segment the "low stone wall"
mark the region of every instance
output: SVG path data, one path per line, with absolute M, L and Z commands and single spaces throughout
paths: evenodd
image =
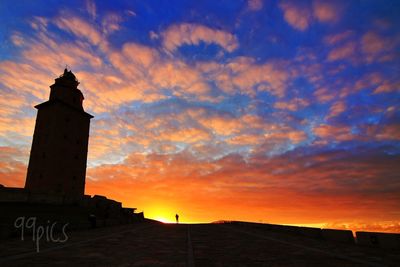
M 41 193 L 33 193 L 23 188 L 0 187 L 0 202 L 7 203 L 7 202 L 12 203 L 20 202 L 21 203 L 39 203 L 54 204 L 58 205 L 63 204 L 78 204 L 82 201 L 82 197 L 69 197 L 61 195 Z
M 322 236 L 325 240 L 343 243 L 349 243 L 353 244 L 354 242 L 354 238 L 351 230 L 347 230 L 327 229 L 322 229 L 321 232 Z
M 393 249 L 400 249 L 400 234 L 390 233 L 367 232 L 365 232 L 359 231 L 361 232 L 356 232 L 356 240 L 358 245 L 362 245 L 366 246 L 377 247 Z
M 320 228 L 306 227 L 299 227 L 299 233 L 303 236 L 319 239 L 323 238 L 322 237 L 322 230 Z
M 29 194 L 22 188 L 14 188 L 4 187 L 0 187 L 0 202 L 28 202 L 29 196 Z
M 144 220 L 144 213 L 135 213 L 136 208 L 123 208 L 121 202 L 115 201 L 102 196 L 96 195 L 93 197 L 86 195 L 80 198 L 66 198 L 62 196 L 47 194 L 33 194 L 23 189 L 17 188 L 0 188 L 0 239 L 15 236 L 16 230 L 14 224 L 17 219 L 21 217 L 27 218 L 35 218 L 36 225 L 45 225 L 55 222 L 59 225 L 63 225 L 68 224 L 68 228 L 72 230 L 86 229 L 96 227 L 110 226 L 131 223 L 139 222 Z
M 230 224 L 240 225 L 242 227 L 246 227 L 254 229 L 258 229 L 268 231 L 278 232 L 293 235 L 299 235 L 316 239 L 321 239 L 329 241 L 345 243 L 354 244 L 354 238 L 351 230 L 324 229 L 309 227 L 292 226 L 284 225 L 266 224 L 260 223 L 256 223 L 240 222 L 234 221 Z
M 351 230 L 325 229 L 310 227 L 304 227 L 280 225 L 260 223 L 237 221 L 218 221 L 217 223 L 222 223 L 236 225 L 242 228 L 263 231 L 279 232 L 280 233 L 294 235 L 300 235 L 306 237 L 334 242 L 353 244 L 363 246 L 377 247 L 378 248 L 400 250 L 400 234 L 394 233 L 366 232 L 360 231 L 356 233 L 356 237 L 354 237 Z

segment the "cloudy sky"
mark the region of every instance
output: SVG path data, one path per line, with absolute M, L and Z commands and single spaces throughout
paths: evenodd
M 33 106 L 48 99 L 49 87 L 68 65 L 80 82 L 80 88 L 85 96 L 84 109 L 96 117 L 92 120 L 89 147 L 86 194 L 101 194 L 123 202 L 124 206 L 136 207 L 148 217 L 171 221 L 178 212 L 184 222 L 207 222 L 224 219 L 358 229 L 400 231 L 400 29 L 400 1 L 275 1 L 271 0 L 231 1 L 19 1 L 4 0 L 0 5 L 0 184 L 18 187 L 24 186 L 36 112 Z

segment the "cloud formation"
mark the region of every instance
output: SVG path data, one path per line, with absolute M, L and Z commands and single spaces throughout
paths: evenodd
M 313 9 L 314 15 L 317 19 L 318 20 L 322 22 L 337 22 L 339 19 L 341 15 L 341 8 L 339 5 L 340 1 L 324 0 L 317 0 L 313 1 Z
M 324 23 L 335 23 L 340 19 L 341 15 L 343 9 L 338 1 L 326 1 L 314 0 L 310 6 L 307 2 L 299 1 L 284 0 L 280 2 L 279 6 L 283 12 L 284 18 L 288 24 L 297 30 L 302 31 L 307 30 L 314 21 L 318 21 Z
M 297 2 L 283 1 L 280 3 L 280 7 L 283 11 L 285 20 L 294 28 L 298 30 L 304 31 L 308 28 L 310 24 L 312 19 L 312 15 L 311 11 L 307 7 L 295 4 Z
M 263 0 L 249 0 L 248 3 L 248 8 L 253 11 L 257 11 L 261 9 L 262 9 L 263 5 Z
M 237 38 L 233 35 L 227 32 L 220 30 L 213 29 L 203 25 L 186 23 L 183 23 L 170 26 L 162 33 L 163 37 L 163 45 L 166 50 L 172 52 L 184 44 L 189 45 L 198 45 L 201 41 L 208 44 L 213 43 L 217 44 L 222 47 L 225 51 L 231 52 L 238 48 L 238 43 Z

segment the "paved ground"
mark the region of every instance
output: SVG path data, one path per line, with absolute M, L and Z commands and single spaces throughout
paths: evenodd
M 39 254 L 36 250 L 38 245 L 32 241 L 32 237 L 25 237 L 24 241 L 17 239 L 1 241 L 0 246 L 0 266 L 158 266 L 399 266 L 400 258 L 399 252 L 368 248 L 361 248 L 354 245 L 345 245 L 275 233 L 240 227 L 236 225 L 214 224 L 179 225 L 155 224 L 144 223 L 140 224 L 115 227 L 101 228 L 92 230 L 67 233 L 68 241 L 61 243 L 46 242 L 45 237 L 39 242 Z

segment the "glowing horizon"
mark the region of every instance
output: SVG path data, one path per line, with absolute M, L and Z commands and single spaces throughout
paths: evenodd
M 3 1 L 0 8 L 3 24 L 0 31 L 3 40 L 0 52 L 0 185 L 23 188 L 36 115 L 33 106 L 48 100 L 49 87 L 68 64 L 80 83 L 79 88 L 85 96 L 84 109 L 95 116 L 91 123 L 85 193 L 103 195 L 144 212 L 146 217 L 174 223 L 177 212 L 182 223 L 231 220 L 381 231 L 400 232 L 400 78 L 398 74 L 400 41 L 399 19 L 400 1 L 376 1 L 360 2 L 311 0 L 307 1 L 276 0 L 206 1 L 119 1 L 109 2 L 72 0 L 44 3 Z

